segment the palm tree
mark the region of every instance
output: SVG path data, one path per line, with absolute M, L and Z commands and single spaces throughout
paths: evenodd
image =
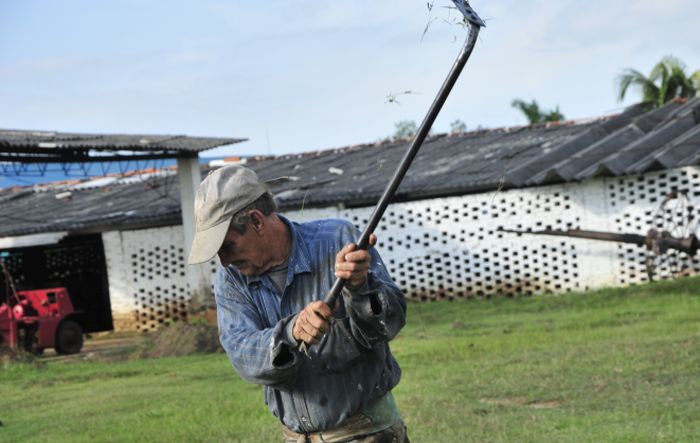
M 554 110 L 547 111 L 541 110 L 538 104 L 534 99 L 529 103 L 526 102 L 520 99 L 514 99 L 511 104 L 511 106 L 521 111 L 525 116 L 530 124 L 535 124 L 545 122 L 553 122 L 562 120 L 566 117 L 560 112 L 558 105 Z
M 700 98 L 700 69 L 694 72 L 690 77 L 694 87 L 696 90 L 696 96 Z
M 642 101 L 652 107 L 660 106 L 675 98 L 691 98 L 700 95 L 700 69 L 689 76 L 685 71 L 685 64 L 677 58 L 669 55 L 665 57 L 653 67 L 648 77 L 637 70 L 630 68 L 625 69 L 618 78 L 619 100 L 622 101 L 630 87 L 636 87 L 642 90 Z
M 551 110 L 545 114 L 544 113 L 543 120 L 545 122 L 553 122 L 560 121 L 565 119 L 565 117 L 560 111 L 558 106 L 553 110 Z

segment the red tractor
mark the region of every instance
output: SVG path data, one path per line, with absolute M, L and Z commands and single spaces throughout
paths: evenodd
M 0 306 L 0 347 L 8 347 L 13 350 L 19 348 L 31 353 L 41 353 L 44 349 L 53 347 L 60 354 L 71 354 L 80 352 L 83 345 L 83 333 L 80 323 L 76 320 L 79 312 L 75 311 L 67 290 L 62 287 L 34 290 L 16 291 L 10 275 L 1 257 L 0 262 L 7 286 L 6 299 Z

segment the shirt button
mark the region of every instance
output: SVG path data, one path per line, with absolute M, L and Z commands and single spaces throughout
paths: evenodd
M 302 415 L 301 419 L 304 423 L 308 422 L 308 421 L 307 417 L 303 416 Z

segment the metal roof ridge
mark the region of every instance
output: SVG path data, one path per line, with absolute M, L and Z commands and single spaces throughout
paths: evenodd
M 700 148 L 700 124 L 675 139 L 664 148 L 658 155 L 659 160 L 667 167 L 671 167 L 676 164 L 680 164 L 687 165 L 687 160 L 700 156 L 700 149 L 695 149 L 695 147 Z M 684 143 L 694 138 L 698 138 L 698 142 L 689 144 L 690 148 L 689 152 L 685 153 L 680 148 L 685 147 Z
M 509 176 L 513 183 L 519 186 L 530 184 L 538 184 L 537 176 L 543 171 L 532 172 L 534 165 L 551 159 L 558 163 L 567 159 L 566 155 L 567 151 L 577 148 L 579 144 L 584 144 L 583 149 L 599 141 L 609 134 L 606 128 L 602 124 L 592 125 L 568 139 L 556 141 L 549 151 L 538 156 L 535 156 L 510 171 Z
M 685 166 L 696 165 L 700 164 L 700 151 L 696 151 L 686 157 L 680 162 L 679 161 L 679 166 Z
M 646 157 L 631 165 L 627 168 L 625 170 L 626 173 L 642 173 L 649 172 L 662 169 L 665 169 L 665 165 L 656 157 L 648 158 L 650 157 Z
M 696 107 L 700 107 L 700 97 L 692 97 L 694 98 L 688 99 L 684 102 L 676 101 L 681 105 L 677 109 L 673 110 L 669 116 L 670 117 L 674 117 L 678 116 L 683 117 L 694 111 Z
M 677 115 L 665 119 L 645 135 L 623 147 L 616 152 L 612 154 L 602 163 L 617 175 L 629 170 L 631 167 L 644 168 L 644 159 L 653 158 L 654 153 L 666 146 L 674 140 L 682 136 L 691 128 L 683 130 L 682 125 L 692 124 L 688 115 L 683 116 Z M 614 164 L 621 161 L 624 163 L 625 159 L 629 159 L 630 163 L 623 166 Z M 674 135 L 678 130 L 682 130 L 680 134 Z M 634 158 L 635 155 L 639 155 L 642 157 Z M 673 137 L 669 139 L 665 138 L 669 136 Z
M 540 185 L 544 185 L 565 182 L 569 180 L 561 174 L 556 168 L 551 168 L 546 170 L 541 173 L 534 176 L 532 180 L 529 180 L 526 184 Z
M 633 123 L 629 123 L 604 137 L 588 147 L 578 152 L 570 158 L 564 159 L 553 166 L 552 169 L 556 169 L 557 173 L 566 181 L 573 179 L 580 171 L 576 171 L 568 172 L 568 165 L 578 160 L 584 160 L 587 155 L 596 154 L 599 149 L 608 148 L 607 144 L 619 138 L 631 133 L 639 133 L 640 139 L 645 133 Z M 590 167 L 592 164 L 605 162 L 607 158 L 617 153 L 615 152 L 605 154 L 597 160 L 592 159 L 590 163 L 585 167 Z
M 615 176 L 619 175 L 609 168 L 606 164 L 600 163 L 596 163 L 585 169 L 573 177 L 577 180 L 582 180 L 590 178 L 599 177 L 604 177 Z
M 645 132 L 651 132 L 668 119 L 679 107 L 683 106 L 683 104 L 676 101 L 670 101 L 660 107 L 655 108 L 634 118 L 633 121 L 639 128 Z M 648 130 L 645 128 L 649 126 Z

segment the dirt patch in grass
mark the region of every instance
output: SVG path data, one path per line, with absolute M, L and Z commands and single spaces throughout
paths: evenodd
M 22 350 L 14 350 L 4 347 L 0 349 L 0 367 L 15 364 L 29 364 L 36 367 L 40 367 L 44 365 L 41 363 L 34 354 L 28 353 Z
M 562 406 L 561 402 L 553 400 L 545 401 L 531 401 L 524 397 L 514 397 L 510 398 L 497 398 L 491 399 L 487 398 L 483 398 L 479 400 L 481 403 L 485 404 L 501 406 L 524 406 L 536 409 L 554 409 Z
M 553 401 L 538 401 L 532 402 L 526 405 L 528 407 L 535 409 L 553 409 L 561 407 L 562 405 L 560 402 L 552 400 Z
M 9 348 L 3 347 L 0 350 L 0 363 L 5 363 L 21 361 L 29 361 L 33 360 L 33 356 L 27 353 L 13 350 Z
M 198 353 L 211 353 L 223 351 L 219 343 L 218 330 L 216 326 L 204 323 L 190 324 L 182 322 L 178 322 L 164 326 L 148 335 L 134 355 L 137 357 L 151 358 L 188 355 Z

